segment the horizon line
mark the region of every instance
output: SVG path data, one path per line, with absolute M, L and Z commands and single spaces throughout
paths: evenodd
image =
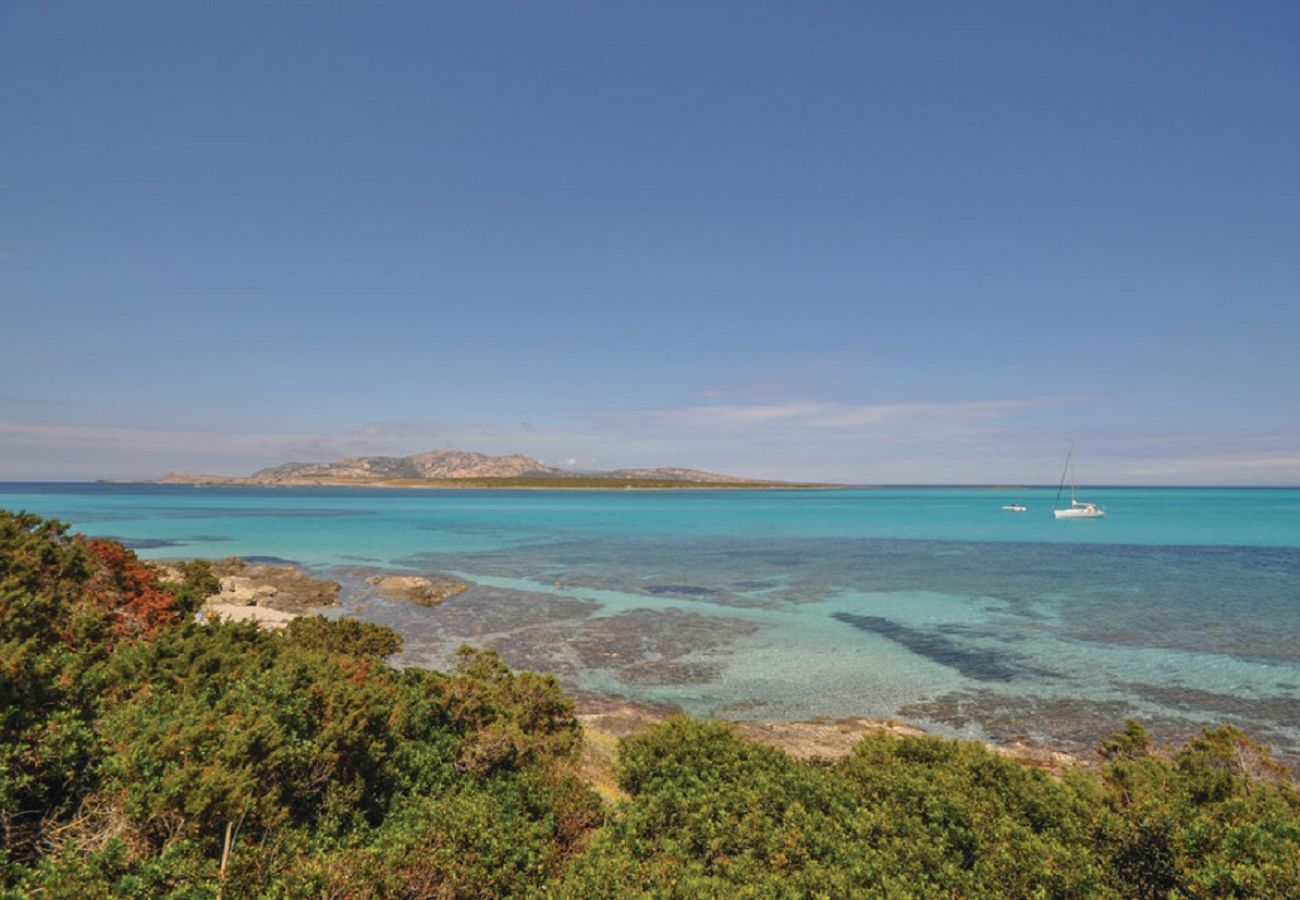
M 1056 484 L 1010 484 L 991 482 L 881 482 L 787 481 L 776 479 L 753 479 L 754 484 L 765 483 L 772 487 L 729 487 L 727 482 L 682 482 L 691 485 L 700 485 L 692 490 L 723 489 L 734 491 L 778 489 L 782 487 L 873 490 L 878 489 L 946 489 L 965 488 L 995 490 L 1033 490 L 1058 488 Z M 127 487 L 147 486 L 166 488 L 307 489 L 408 490 L 428 491 L 438 489 L 415 487 L 409 488 L 362 484 L 233 484 L 165 483 L 149 480 L 118 479 L 66 480 L 10 479 L 0 481 L 0 485 L 111 485 Z M 1300 484 L 1205 484 L 1149 483 L 1120 484 L 1095 483 L 1082 486 L 1089 490 L 1153 489 L 1157 488 L 1211 490 L 1215 489 L 1254 490 L 1300 489 Z M 482 481 L 494 476 L 465 478 L 429 479 L 433 481 Z M 562 486 L 553 490 L 565 490 Z

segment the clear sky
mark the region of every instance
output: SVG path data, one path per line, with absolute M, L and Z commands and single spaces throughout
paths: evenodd
M 1081 482 L 1300 485 L 1300 6 L 1291 0 L 1104 2 L 893 2 L 37 3 L 0 4 L 0 479 L 146 478 L 174 468 L 240 475 L 275 462 L 452 448 L 528 454 L 581 468 L 674 464 L 765 477 L 873 482 L 1054 482 L 1069 443 L 1079 446 Z

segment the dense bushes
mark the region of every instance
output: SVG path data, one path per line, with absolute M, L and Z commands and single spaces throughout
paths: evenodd
M 54 896 L 318 897 L 567 896 L 822 896 L 1199 897 L 1300 895 L 1300 802 L 1286 772 L 1235 728 L 1219 727 L 1170 755 L 1158 753 L 1136 722 L 1103 743 L 1100 769 L 1053 778 L 966 742 L 872 735 L 838 763 L 806 763 L 741 739 L 726 726 L 677 717 L 623 742 L 618 776 L 627 798 L 608 810 L 574 772 L 581 737 L 570 707 L 551 678 L 510 671 L 494 654 L 465 651 L 455 674 L 393 669 L 383 660 L 401 645 L 391 630 L 356 621 L 297 620 L 280 634 L 229 623 L 194 625 L 192 613 L 213 584 L 203 564 L 185 566 L 183 583 L 164 585 L 132 554 L 113 543 L 68 538 L 56 524 L 0 512 L 0 892 Z
M 0 737 L 0 832 L 5 860 L 29 861 L 48 849 L 52 838 L 96 788 L 104 742 L 97 724 L 105 708 L 105 693 L 113 687 L 110 663 L 114 654 L 179 623 L 207 577 L 202 566 L 187 567 L 185 580 L 174 593 L 160 589 L 151 571 L 117 543 L 64 537 L 62 526 L 31 515 L 0 514 Z
M 882 733 L 864 738 L 850 757 L 834 765 L 798 763 L 777 751 L 748 744 L 723 725 L 676 719 L 624 742 L 620 783 L 631 796 L 566 875 L 566 893 L 585 896 L 668 895 L 693 896 L 826 896 L 1149 897 L 1300 896 L 1300 799 L 1264 751 L 1230 726 L 1212 730 L 1169 758 L 1155 755 L 1135 722 L 1118 742 L 1127 748 L 1107 761 L 1099 774 L 1071 771 L 1059 780 L 1001 757 L 976 744 L 932 738 L 898 738 Z
M 580 731 L 553 679 L 511 672 L 493 655 L 466 651 L 458 674 L 394 669 L 383 660 L 401 645 L 391 630 L 353 621 L 300 620 L 278 635 L 242 623 L 193 624 L 191 612 L 213 585 L 205 566 L 186 566 L 182 584 L 161 585 L 152 569 L 116 543 L 65 537 L 59 525 L 0 512 L 0 821 L 4 851 L 1 885 L 22 892 L 210 896 L 221 890 L 230 896 L 406 895 L 492 894 L 521 891 L 553 879 L 601 815 L 598 799 L 571 773 Z
M 721 726 L 681 719 L 629 740 L 622 758 L 621 783 L 634 797 L 571 874 L 575 889 L 587 894 L 603 882 L 612 896 L 640 890 L 680 890 L 688 896 L 847 896 L 868 894 L 930 896 L 1092 896 L 1102 890 L 1105 876 L 1089 848 L 1090 822 L 1072 789 L 973 745 L 932 739 L 898 739 L 882 733 L 865 739 L 848 759 L 834 766 L 797 763 L 778 751 L 754 747 Z

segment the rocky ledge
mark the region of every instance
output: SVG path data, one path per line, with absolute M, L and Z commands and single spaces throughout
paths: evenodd
M 302 615 L 318 609 L 340 605 L 339 594 L 341 587 L 338 583 L 312 577 L 301 567 L 291 564 L 249 563 L 236 557 L 212 563 L 212 572 L 220 581 L 220 592 L 213 599 L 224 604 L 261 607 L 294 615 Z
M 200 612 L 203 618 L 218 617 L 238 621 L 254 620 L 265 628 L 281 628 L 292 619 L 321 609 L 340 605 L 339 593 L 342 588 L 337 582 L 316 578 L 297 565 L 287 564 L 249 563 L 237 557 L 211 562 L 212 572 L 219 582 L 219 589 L 207 599 Z M 165 564 L 159 564 L 163 581 L 181 579 L 179 568 Z
M 387 575 L 377 574 L 365 578 L 366 583 L 376 587 L 376 593 L 389 599 L 402 600 L 429 607 L 436 606 L 449 598 L 465 592 L 470 587 L 466 583 L 442 576 L 432 575 Z
M 268 629 L 281 628 L 294 618 L 340 605 L 341 583 L 314 577 L 297 564 L 252 562 L 234 557 L 211 562 L 211 569 L 219 584 L 218 590 L 207 599 L 201 610 L 201 618 L 218 617 L 238 621 L 255 620 Z M 394 574 L 370 571 L 364 582 L 375 587 L 375 593 L 386 598 L 432 607 L 468 590 L 469 585 L 461 581 L 436 574 Z M 157 563 L 163 581 L 180 581 L 184 576 L 175 564 Z

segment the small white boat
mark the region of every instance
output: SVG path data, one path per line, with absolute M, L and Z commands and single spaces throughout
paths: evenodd
M 1061 519 L 1101 518 L 1106 515 L 1105 510 L 1094 503 L 1072 500 L 1071 507 L 1053 510 L 1054 518 Z
M 1078 500 L 1075 495 L 1076 491 L 1074 470 L 1072 461 L 1073 447 L 1067 454 L 1066 461 L 1053 510 L 1053 514 L 1056 519 L 1084 519 L 1101 518 L 1106 516 L 1105 509 L 1095 503 Z M 1070 479 L 1071 485 L 1071 501 L 1069 507 L 1057 508 L 1067 475 Z
M 1025 512 L 1029 509 L 1026 506 L 1016 503 L 1002 506 L 1003 511 L 1020 512 Z

